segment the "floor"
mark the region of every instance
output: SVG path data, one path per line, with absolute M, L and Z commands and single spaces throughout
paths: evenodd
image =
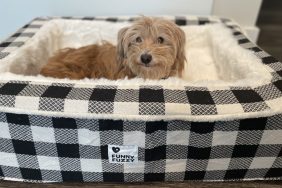
M 242 183 L 240 182 L 236 182 L 214 183 L 192 182 L 169 183 L 145 183 L 139 184 L 141 183 L 125 184 L 121 184 L 89 183 L 68 183 L 58 184 L 60 183 L 52 184 L 38 184 L 22 183 L 14 182 L 0 181 L 0 188 L 6 188 L 4 187 L 11 188 L 68 188 L 72 187 L 73 188 L 77 187 L 82 188 L 91 188 L 89 187 L 102 188 L 110 187 L 117 188 L 134 188 L 138 187 L 147 188 L 185 188 L 227 188 L 225 187 L 232 188 L 281 188 L 282 186 L 282 181 L 271 181 L 265 182 L 267 181 L 247 182 Z
M 28 187 L 35 188 L 39 188 L 43 187 L 50 188 L 59 188 L 78 187 L 82 188 L 91 187 L 103 188 L 107 187 L 124 188 L 142 187 L 146 188 L 153 187 L 167 188 L 171 187 L 178 188 L 190 187 L 197 188 L 222 188 L 226 187 L 231 188 L 282 188 L 282 181 L 268 181 L 246 182 L 237 182 L 215 183 L 192 182 L 170 183 L 152 183 L 140 184 L 136 183 L 132 184 L 116 184 L 94 183 L 86 183 L 82 184 L 78 183 L 48 184 L 34 184 L 13 182 L 3 181 L 0 180 L 0 188 L 4 187 L 13 188 L 24 188 Z M 261 30 L 260 37 L 259 35 L 258 45 L 263 49 L 275 57 L 282 61 L 282 0 L 264 0 L 262 5 L 262 9 L 258 18 L 257 24 Z

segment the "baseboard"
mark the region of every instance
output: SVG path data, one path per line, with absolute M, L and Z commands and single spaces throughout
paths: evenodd
M 257 43 L 258 38 L 260 31 L 260 29 L 258 27 L 254 26 L 243 26 L 242 28 L 244 29 L 247 35 L 252 42 Z

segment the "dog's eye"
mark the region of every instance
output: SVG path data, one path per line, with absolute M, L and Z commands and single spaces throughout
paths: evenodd
M 137 43 L 141 43 L 142 41 L 141 37 L 137 37 L 136 40 Z
M 164 38 L 162 37 L 158 37 L 158 43 L 161 44 L 164 42 Z

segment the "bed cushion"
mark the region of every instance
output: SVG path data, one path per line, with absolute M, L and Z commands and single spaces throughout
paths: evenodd
M 69 46 L 77 47 L 107 39 L 115 44 L 114 34 L 122 27 L 129 24 L 134 18 L 121 17 L 115 18 L 36 18 L 0 45 L 0 130 L 0 139 L 5 147 L 0 148 L 0 176 L 5 179 L 46 182 L 55 181 L 120 181 L 124 182 L 139 181 L 163 181 L 208 180 L 213 181 L 236 180 L 281 179 L 281 149 L 282 141 L 279 136 L 282 132 L 282 82 L 281 78 L 282 64 L 251 42 L 237 24 L 231 20 L 214 17 L 183 17 L 166 17 L 175 21 L 185 31 L 187 39 L 186 54 L 188 58 L 183 78 L 169 78 L 165 80 L 153 81 L 144 80 L 139 78 L 114 81 L 103 79 L 86 79 L 77 81 L 49 78 L 38 75 L 40 68 L 57 49 Z M 133 164 L 127 163 L 109 163 L 109 153 L 110 149 L 109 144 L 116 148 L 129 145 L 138 146 L 138 162 Z M 78 25 L 83 26 L 78 30 Z
M 244 37 L 237 25 L 230 26 L 237 41 L 233 38 L 231 33 L 222 25 L 231 23 L 213 19 L 209 22 L 218 22 L 222 24 L 209 24 L 205 26 L 182 26 L 187 36 L 187 61 L 183 79 L 173 78 L 157 81 L 146 81 L 139 79 L 112 81 L 103 79 L 95 80 L 88 79 L 76 81 L 46 78 L 38 75 L 40 69 L 51 55 L 57 50 L 64 47 L 76 47 L 99 42 L 106 39 L 115 43 L 115 38 L 110 35 L 111 31 L 115 37 L 118 30 L 129 23 L 121 19 L 119 23 L 108 24 L 103 21 L 94 21 L 91 26 L 91 21 L 69 20 L 47 18 L 33 21 L 25 27 L 26 32 L 16 34 L 8 40 L 14 42 L 3 42 L 1 53 L 8 55 L 1 59 L 0 74 L 1 84 L 6 86 L 2 88 L 2 92 L 12 101 L 2 105 L 0 109 L 10 112 L 25 113 L 27 108 L 30 114 L 86 118 L 102 118 L 136 120 L 167 120 L 178 119 L 192 121 L 206 121 L 229 120 L 251 117 L 276 115 L 281 113 L 281 63 L 261 50 Z M 19 88 L 17 92 L 13 90 L 9 94 L 11 86 Z M 31 35 L 30 28 L 36 34 L 29 39 Z M 253 52 L 242 49 L 242 47 L 248 47 Z M 107 92 L 108 97 L 99 97 Z M 186 24 L 190 22 L 182 18 Z M 221 35 L 216 34 L 221 29 Z M 81 28 L 86 28 L 83 33 Z M 29 32 L 30 35 L 22 35 Z M 75 29 L 80 25 L 80 29 Z M 30 105 L 26 105 L 26 100 Z M 130 93 L 131 97 L 126 96 Z

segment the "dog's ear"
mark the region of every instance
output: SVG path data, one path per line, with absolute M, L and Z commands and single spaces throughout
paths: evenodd
M 125 42 L 125 35 L 128 29 L 128 27 L 124 27 L 126 28 L 122 28 L 118 33 L 118 37 L 117 41 L 118 39 L 117 48 L 117 56 L 118 56 L 117 58 L 119 62 L 123 62 L 123 61 L 126 56 L 125 51 L 126 53 Z
M 175 39 L 176 37 L 176 43 L 177 51 L 176 58 L 174 63 L 174 67 L 179 77 L 181 77 L 183 69 L 184 69 L 184 65 L 186 60 L 185 53 L 185 45 L 186 39 L 184 31 L 178 27 L 177 26 L 175 33 L 176 31 Z

